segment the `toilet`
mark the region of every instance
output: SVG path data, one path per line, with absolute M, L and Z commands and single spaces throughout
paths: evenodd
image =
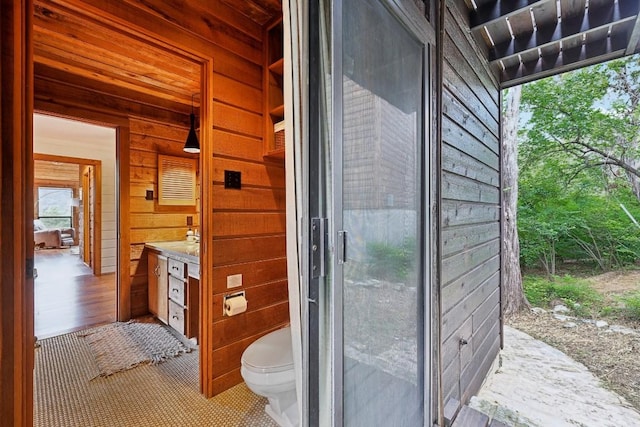
M 293 361 L 291 330 L 289 326 L 270 333 L 260 338 L 250 345 L 244 352 L 241 359 L 241 374 L 249 389 L 259 395 L 266 397 L 269 402 L 265 407 L 265 411 L 280 427 L 298 427 L 299 421 L 295 383 L 295 377 Z

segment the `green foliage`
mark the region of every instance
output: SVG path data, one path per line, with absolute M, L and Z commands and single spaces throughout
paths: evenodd
M 631 295 L 623 297 L 621 299 L 625 306 L 625 309 L 627 316 L 640 321 L 640 293 L 636 293 Z
M 375 242 L 367 244 L 367 250 L 368 260 L 370 265 L 367 271 L 371 277 L 383 280 L 406 281 L 410 272 L 412 272 L 415 264 L 415 253 L 416 245 L 415 241 L 408 240 L 398 247 L 381 242 Z
M 529 303 L 533 306 L 540 307 L 544 307 L 548 306 L 551 298 L 551 282 L 545 278 L 537 276 L 530 276 L 528 275 L 523 277 L 523 287 L 525 295 Z
M 519 197 L 518 220 L 522 266 L 530 268 L 544 267 L 549 275 L 555 274 L 556 263 L 567 261 L 587 262 L 602 270 L 626 266 L 640 259 L 640 231 L 620 207 L 621 203 L 640 221 L 640 203 L 630 184 L 640 179 L 624 167 L 631 166 L 636 170 L 635 162 L 640 156 L 640 55 L 624 60 L 615 61 L 532 83 L 522 88 L 522 108 L 528 115 L 519 139 Z
M 569 181 L 561 172 L 561 160 L 551 158 L 534 164 L 530 160 L 529 168 L 521 170 L 518 218 L 518 226 L 521 248 L 521 262 L 524 267 L 533 268 L 540 266 L 546 267 L 556 261 L 571 260 L 591 263 L 603 271 L 635 262 L 640 256 L 640 232 L 621 207 L 620 202 L 630 211 L 634 217 L 640 219 L 640 204 L 625 184 L 602 191 L 606 184 L 600 175 L 586 172 Z M 556 273 L 547 268 L 548 274 Z
M 569 308 L 573 309 L 576 314 L 580 316 L 585 316 L 599 309 L 602 302 L 602 298 L 600 294 L 592 288 L 588 282 L 568 275 L 562 276 L 554 276 L 551 280 L 544 277 L 527 275 L 523 279 L 523 286 L 525 294 L 528 300 L 532 305 L 540 307 L 547 307 L 554 301 L 560 300 Z

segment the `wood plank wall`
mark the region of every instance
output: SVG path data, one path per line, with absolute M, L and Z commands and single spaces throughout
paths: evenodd
M 240 374 L 240 357 L 247 346 L 262 335 L 285 325 L 289 321 L 285 237 L 285 174 L 283 161 L 268 161 L 263 158 L 262 85 L 261 66 L 254 64 L 247 68 L 240 63 L 233 68 L 244 71 L 230 73 L 226 69 L 214 68 L 213 86 L 214 90 L 213 115 L 214 127 L 213 164 L 213 185 L 210 190 L 213 203 L 213 291 L 214 295 L 213 322 L 213 393 L 217 394 L 242 381 Z M 240 289 L 245 290 L 248 303 L 247 312 L 233 317 L 222 317 L 223 295 Z M 224 188 L 224 170 L 241 171 L 242 186 L 240 190 Z M 227 289 L 227 275 L 243 274 L 243 288 Z
M 134 318 L 148 313 L 147 255 L 143 248 L 146 242 L 186 240 L 187 216 L 192 216 L 194 230 L 199 227 L 200 200 L 198 195 L 195 206 L 168 206 L 158 205 L 158 154 L 197 158 L 197 155 L 188 155 L 182 150 L 189 129 L 180 126 L 165 124 L 139 118 L 130 118 L 130 193 L 129 202 L 131 214 L 129 218 L 131 251 L 130 258 L 131 311 Z M 146 200 L 146 190 L 153 190 L 153 200 Z M 200 194 L 199 181 L 196 194 Z
M 441 282 L 442 302 L 442 353 L 444 404 L 452 397 L 463 403 L 477 392 L 500 347 L 500 307 L 499 303 L 500 269 L 499 124 L 499 85 L 477 52 L 475 43 L 467 37 L 468 22 L 454 5 L 448 2 L 445 19 L 443 108 L 442 129 L 442 258 Z

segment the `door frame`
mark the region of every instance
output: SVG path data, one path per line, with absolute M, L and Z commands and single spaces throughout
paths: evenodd
M 33 201 L 33 172 L 32 149 L 32 130 L 33 90 L 32 33 L 33 5 L 31 0 L 0 0 L 0 52 L 2 59 L 0 66 L 1 83 L 0 90 L 0 133 L 2 137 L 0 148 L 0 177 L 2 188 L 0 192 L 0 250 L 3 255 L 0 261 L 0 418 L 5 425 L 33 425 L 33 375 L 34 357 L 33 286 L 34 282 Z

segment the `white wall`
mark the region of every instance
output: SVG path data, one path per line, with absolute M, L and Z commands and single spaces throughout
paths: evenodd
M 116 236 L 117 229 L 116 220 L 116 138 L 115 129 L 87 124 L 85 123 L 38 114 L 34 114 L 34 153 L 81 158 L 101 161 L 102 171 L 102 244 L 101 273 L 107 273 L 116 272 L 117 241 Z

